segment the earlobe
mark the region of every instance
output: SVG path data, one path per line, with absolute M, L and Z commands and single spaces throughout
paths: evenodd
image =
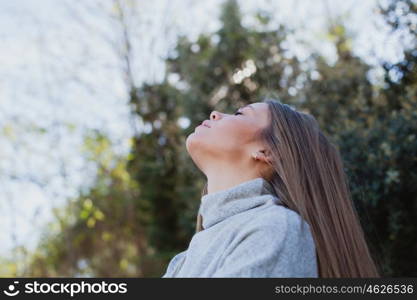
M 262 159 L 263 162 L 267 163 L 269 159 L 266 155 L 262 155 L 261 159 Z
M 272 158 L 267 150 L 263 150 L 255 152 L 252 153 L 252 157 L 256 160 L 261 160 L 266 163 L 270 163 L 269 164 L 272 162 Z
M 268 164 L 272 163 L 272 158 L 269 151 L 265 150 L 266 151 L 261 151 L 262 153 L 262 160 L 266 163 L 270 163 Z
M 253 151 L 252 156 L 255 160 L 259 160 L 266 161 L 268 159 L 265 155 L 264 151 L 257 151 L 259 152 L 254 152 Z

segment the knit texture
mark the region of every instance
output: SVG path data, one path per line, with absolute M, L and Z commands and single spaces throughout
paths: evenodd
M 269 182 L 261 177 L 243 182 L 230 188 L 202 196 L 199 212 L 202 216 L 203 230 L 194 234 L 187 249 L 174 256 L 169 263 L 166 271 L 162 278 L 177 277 L 245 277 L 249 278 L 260 277 L 318 277 L 316 251 L 309 225 L 295 212 L 281 205 L 280 199 L 274 194 L 273 189 Z

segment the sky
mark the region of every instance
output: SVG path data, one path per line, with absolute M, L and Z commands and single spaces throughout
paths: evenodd
M 112 1 L 102 0 L 81 1 L 55 0 L 16 0 L 12 1 L 0 1 L 0 125 L 0 235 L 0 256 L 15 257 L 11 247 L 22 245 L 32 250 L 38 241 L 44 225 L 53 218 L 53 208 L 59 207 L 94 182 L 95 164 L 86 158 L 82 149 L 83 135 L 95 129 L 105 132 L 110 137 L 115 152 L 121 155 L 128 153 L 130 139 L 136 130 L 146 130 L 140 122 L 131 123 L 127 101 L 126 86 L 123 77 L 123 64 L 119 56 L 121 49 L 120 29 L 109 15 L 112 11 Z M 296 0 L 247 0 L 239 1 L 243 15 L 243 24 L 248 27 L 254 24 L 253 12 L 260 9 L 274 12 L 274 25 L 281 23 L 298 30 L 287 42 L 292 51 L 302 60 L 307 58 L 312 49 L 321 53 L 331 64 L 337 58 L 333 44 L 326 40 L 325 27 L 333 20 L 343 20 L 352 37 L 354 53 L 376 67 L 368 74 L 376 81 L 382 74 L 377 62 L 382 60 L 394 62 L 401 58 L 398 36 L 390 34 L 374 10 L 377 2 L 373 0 L 344 0 L 322 1 Z M 218 19 L 221 0 L 202 1 L 178 0 L 171 1 L 155 0 L 151 1 L 133 1 L 136 6 L 136 16 L 127 16 L 134 40 L 133 76 L 136 84 L 157 82 L 162 79 L 164 72 L 163 59 L 174 46 L 178 34 L 185 34 L 194 42 L 201 32 L 215 32 L 220 26 Z

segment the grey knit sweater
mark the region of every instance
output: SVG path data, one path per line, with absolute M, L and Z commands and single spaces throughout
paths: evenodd
M 168 264 L 167 269 L 162 278 L 175 277 L 318 277 L 315 245 L 311 233 L 309 225 L 294 211 L 280 205 L 280 199 L 273 194 L 272 186 L 265 179 L 258 177 L 224 190 L 204 195 L 201 199 L 199 212 L 202 216 L 204 230 L 194 234 L 187 249 L 175 255 Z

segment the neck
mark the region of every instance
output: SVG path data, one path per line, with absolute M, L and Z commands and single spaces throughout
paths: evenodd
M 212 170 L 206 171 L 207 183 L 207 194 L 209 194 L 228 189 L 237 185 L 243 182 L 260 177 L 260 176 L 254 173 L 244 172 L 239 172 L 239 169 L 231 169 L 217 168 L 216 170 Z

